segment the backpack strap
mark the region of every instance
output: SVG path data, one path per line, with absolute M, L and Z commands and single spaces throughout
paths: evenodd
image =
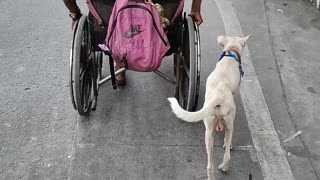
M 114 61 L 111 55 L 109 55 L 109 64 L 111 77 L 112 85 L 113 89 L 117 89 L 116 79 L 115 76 L 114 65 Z
M 104 27 L 104 25 L 103 21 L 94 7 L 91 1 L 92 0 L 87 0 L 86 2 L 89 10 L 92 15 L 97 19 L 99 25 Z
M 114 68 L 114 61 L 112 57 L 111 52 L 108 47 L 104 44 L 99 44 L 98 47 L 103 51 L 105 55 L 109 56 L 109 62 L 110 72 L 112 84 L 113 89 L 117 89 L 116 79 Z

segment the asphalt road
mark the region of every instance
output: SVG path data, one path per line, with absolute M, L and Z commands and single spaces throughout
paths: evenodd
M 23 1 L 11 0 L 1 0 L 0 5 L 1 17 L 0 28 L 0 179 L 153 179 L 206 179 L 206 155 L 204 143 L 204 128 L 202 123 L 181 123 L 172 114 L 166 98 L 173 95 L 173 86 L 153 73 L 145 73 L 127 72 L 127 86 L 115 92 L 109 83 L 103 85 L 100 90 L 97 110 L 88 117 L 80 117 L 72 107 L 69 92 L 69 56 L 71 36 L 70 21 L 67 11 L 62 2 L 55 1 L 27 0 Z M 239 2 L 231 0 L 232 8 L 236 13 L 244 34 L 253 34 L 248 46 L 257 76 L 276 131 L 285 154 L 292 153 L 287 159 L 295 179 L 320 179 L 318 131 L 319 99 L 318 63 L 315 47 L 319 47 L 319 18 L 307 2 L 295 0 L 284 7 L 280 2 L 247 0 Z M 254 179 L 263 179 L 268 171 L 264 169 L 257 153 L 246 115 L 245 107 L 239 97 L 237 101 L 237 112 L 230 172 L 225 175 L 216 169 L 223 156 L 223 134 L 217 135 L 215 143 L 215 175 L 217 179 L 248 179 L 250 173 Z M 216 1 L 203 1 L 202 12 L 204 22 L 201 26 L 201 48 L 202 57 L 199 107 L 202 106 L 206 78 L 214 67 L 222 49 L 214 42 L 217 35 L 225 34 L 225 27 L 229 22 L 223 22 Z M 172 58 L 167 57 L 161 66 L 162 72 L 172 73 Z M 301 128 L 303 134 L 288 143 L 281 142 Z M 191 5 L 187 0 L 186 9 Z M 284 14 L 276 10 L 283 9 Z M 300 119 L 305 119 L 307 123 L 303 123 Z

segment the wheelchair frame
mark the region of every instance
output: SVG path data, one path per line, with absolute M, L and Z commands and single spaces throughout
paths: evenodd
M 114 72 L 111 55 L 109 55 L 109 59 L 110 73 L 107 77 L 101 78 L 102 65 L 103 61 L 103 55 L 101 51 L 94 51 L 91 46 L 90 25 L 87 15 L 83 15 L 75 26 L 73 33 L 70 55 L 70 93 L 71 99 L 74 109 L 78 111 L 79 115 L 84 116 L 89 114 L 92 109 L 92 111 L 96 110 L 99 87 L 106 82 L 112 80 L 112 76 L 115 76 L 127 70 L 124 67 Z M 170 77 L 158 70 L 153 72 L 165 79 L 174 85 L 174 96 L 178 99 L 179 103 L 185 110 L 192 111 L 196 110 L 198 101 L 200 81 L 200 66 L 201 62 L 200 45 L 200 36 L 198 27 L 189 16 L 184 13 L 181 22 L 179 22 L 180 34 L 180 43 L 176 52 L 173 52 L 174 56 L 174 78 Z

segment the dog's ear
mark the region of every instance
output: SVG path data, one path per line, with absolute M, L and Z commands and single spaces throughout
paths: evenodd
M 222 46 L 224 47 L 226 42 L 226 38 L 223 36 L 219 35 L 217 38 L 217 43 Z
M 241 45 L 244 47 L 246 43 L 249 38 L 249 36 L 250 38 L 252 34 L 249 35 L 241 39 Z

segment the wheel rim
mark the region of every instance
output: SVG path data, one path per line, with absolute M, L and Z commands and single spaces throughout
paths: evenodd
M 69 85 L 71 101 L 73 106 L 75 110 L 77 110 L 77 106 L 76 106 L 74 94 L 73 87 L 74 78 L 73 75 L 73 56 L 74 40 L 75 34 L 77 27 L 77 25 L 76 25 L 73 30 L 73 36 L 71 44 L 70 55 L 70 68 L 69 70 L 70 74 Z

